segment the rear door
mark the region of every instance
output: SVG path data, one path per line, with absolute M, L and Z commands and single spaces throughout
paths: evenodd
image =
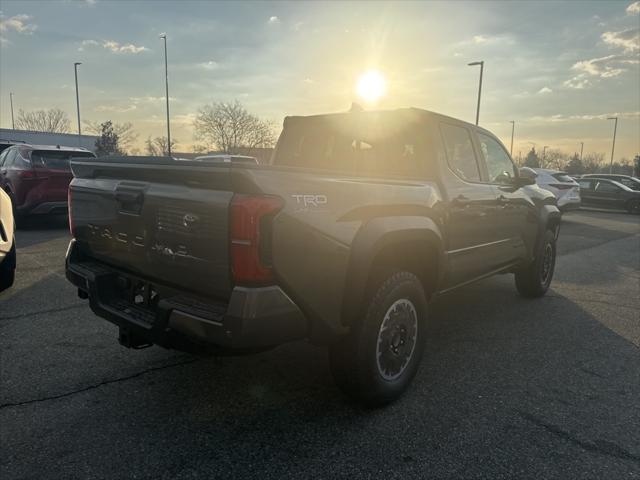
M 440 126 L 445 167 L 442 171 L 448 199 L 448 227 L 447 250 L 449 265 L 449 275 L 446 283 L 447 287 L 453 287 L 486 274 L 499 267 L 503 259 L 502 250 L 505 239 L 498 227 L 496 213 L 497 205 L 496 194 L 492 185 L 483 182 L 470 130 L 464 125 L 442 122 Z
M 36 173 L 41 200 L 44 202 L 59 202 L 66 201 L 68 188 L 70 182 L 73 177 L 71 172 L 70 163 L 71 157 L 94 157 L 94 155 L 88 152 L 65 151 L 63 150 L 33 150 L 30 154 L 31 165 Z
M 595 186 L 594 196 L 600 205 L 607 208 L 624 208 L 625 201 L 623 189 L 610 180 L 598 180 Z

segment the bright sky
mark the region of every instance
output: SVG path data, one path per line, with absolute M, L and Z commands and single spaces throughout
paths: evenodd
M 239 100 L 252 112 L 281 124 L 284 116 L 345 111 L 356 98 L 356 83 L 361 73 L 374 68 L 386 76 L 386 95 L 378 102 L 379 108 L 420 107 L 474 122 L 479 68 L 467 66 L 467 62 L 485 60 L 485 69 L 480 124 L 496 133 L 509 146 L 512 119 L 516 121 L 514 155 L 525 154 L 532 144 L 576 152 L 583 140 L 586 153 L 594 151 L 610 154 L 613 123 L 605 117 L 620 116 L 615 158 L 632 157 L 640 151 L 640 9 L 639 1 L 565 2 L 446 2 L 384 3 L 378 2 L 216 3 L 200 1 L 0 1 L 0 126 L 10 127 L 9 91 L 14 93 L 14 110 L 58 107 L 67 111 L 76 129 L 73 63 L 78 60 L 82 118 L 97 121 L 133 122 L 141 144 L 147 136 L 166 135 L 164 100 L 164 60 L 160 33 L 167 32 L 172 134 L 179 142 L 178 149 L 188 151 L 194 142 L 192 122 L 199 106 L 215 101 Z

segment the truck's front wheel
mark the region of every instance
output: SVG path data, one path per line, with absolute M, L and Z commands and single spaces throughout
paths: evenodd
M 372 291 L 367 304 L 364 309 L 364 317 L 357 321 L 348 335 L 330 348 L 330 361 L 332 372 L 337 384 L 346 394 L 367 405 L 376 406 L 387 404 L 398 398 L 406 390 L 418 369 L 424 348 L 424 339 L 427 310 L 427 303 L 422 284 L 416 276 L 409 272 L 397 272 L 388 276 Z
M 533 262 L 515 273 L 515 281 L 518 292 L 525 297 L 534 298 L 543 296 L 547 291 L 550 285 L 554 272 L 556 257 L 556 240 L 554 232 L 550 230 L 546 230 L 538 252 Z

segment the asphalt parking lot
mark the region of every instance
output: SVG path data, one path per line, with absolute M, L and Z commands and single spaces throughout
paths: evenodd
M 69 239 L 64 220 L 32 222 L 18 233 L 19 249 L 17 283 L 12 290 L 0 294 L 0 479 L 38 478 L 468 478 L 640 478 L 640 217 L 614 212 L 579 211 L 564 216 L 555 279 L 546 298 L 528 301 L 517 296 L 511 275 L 493 278 L 437 299 L 432 308 L 426 356 L 412 388 L 400 401 L 385 409 L 369 411 L 348 404 L 331 381 L 325 350 L 300 342 L 250 357 L 199 358 L 154 347 L 136 352 L 117 345 L 117 328 L 94 316 L 64 277 L 63 257 Z

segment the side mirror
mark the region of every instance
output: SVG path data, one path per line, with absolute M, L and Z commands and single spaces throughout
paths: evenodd
M 529 185 L 534 185 L 536 182 L 535 178 L 532 178 L 524 176 L 513 177 L 513 184 L 518 188 L 520 188 Z

